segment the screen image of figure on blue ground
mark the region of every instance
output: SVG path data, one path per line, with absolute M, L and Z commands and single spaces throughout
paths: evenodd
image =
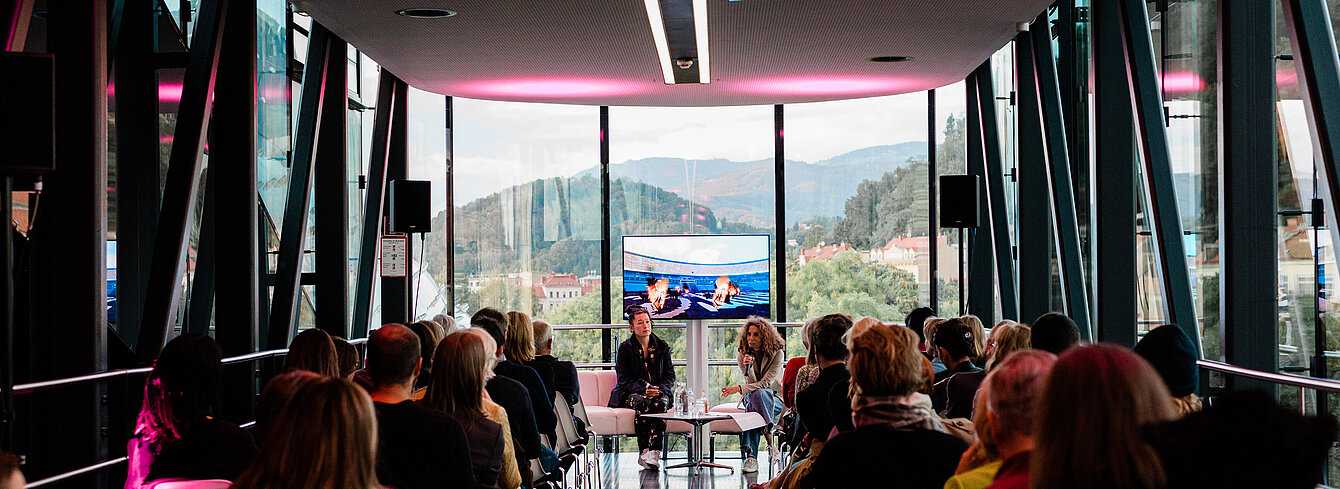
M 624 307 L 639 305 L 649 310 L 653 319 L 740 319 L 755 315 L 766 317 L 770 314 L 769 235 L 665 235 L 661 236 L 624 236 L 623 241 L 623 287 Z

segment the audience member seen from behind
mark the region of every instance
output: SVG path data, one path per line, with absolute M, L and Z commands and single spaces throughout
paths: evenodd
M 944 318 L 932 317 L 927 319 L 924 326 L 924 330 L 926 343 L 926 349 L 924 353 L 931 361 L 933 370 L 937 375 L 946 370 L 944 363 L 939 357 L 938 347 L 935 345 L 934 340 L 935 331 L 944 323 L 949 320 Z
M 669 345 L 653 333 L 650 312 L 639 306 L 629 306 L 625 312 L 629 320 L 630 337 L 619 345 L 616 355 L 616 384 L 610 395 L 609 407 L 631 408 L 641 414 L 666 413 L 672 405 L 671 396 L 675 379 Z M 634 419 L 639 451 L 639 466 L 656 471 L 659 467 L 661 439 L 666 429 L 666 421 L 639 416 Z
M 339 377 L 352 380 L 354 374 L 361 366 L 361 357 L 357 348 L 342 337 L 331 337 L 336 350 L 337 356 L 337 363 L 339 370 Z
M 1010 321 L 997 324 L 992 330 L 986 345 L 985 370 L 958 373 L 949 378 L 944 385 L 945 406 L 941 417 L 948 418 L 969 418 L 972 414 L 970 408 L 981 384 L 990 370 L 1011 354 L 1017 351 L 1029 349 L 1031 342 L 1031 329 L 1027 326 Z
M 847 432 L 855 429 L 851 414 L 851 390 L 849 378 L 837 381 L 829 391 L 828 406 L 833 418 L 834 426 L 837 432 Z M 881 323 L 878 319 L 871 317 L 864 317 L 857 320 L 841 339 L 844 345 L 849 346 L 850 335 L 857 331 L 864 331 L 870 327 Z
M 782 409 L 782 402 L 778 395 L 782 388 L 781 383 L 785 344 L 780 335 L 767 319 L 759 316 L 750 316 L 746 321 L 740 332 L 737 342 L 737 364 L 745 381 L 739 385 L 722 387 L 721 392 L 723 397 L 740 394 L 746 411 L 760 414 L 766 426 L 746 431 L 742 435 L 742 450 L 745 460 L 742 465 L 742 473 L 758 472 L 757 454 L 760 435 L 766 433 L 769 445 L 774 447 L 770 428 Z
M 521 439 L 528 458 L 540 457 L 539 433 L 553 434 L 556 427 L 557 419 L 543 383 L 535 369 L 514 362 L 504 354 L 510 323 L 507 315 L 495 308 L 487 307 L 475 313 L 470 323 L 491 335 L 498 348 L 497 362 L 493 370 L 496 375 L 486 387 L 493 399 L 504 407 L 513 419 L 513 432 Z M 518 433 L 518 429 L 536 432 L 533 436 L 524 432 Z M 503 387 L 501 379 L 514 381 Z M 523 399 L 528 405 L 524 408 L 518 404 Z M 525 419 L 516 420 L 517 416 Z M 521 391 L 514 390 L 519 386 Z
M 552 354 L 554 341 L 552 328 L 548 322 L 536 319 L 531 322 L 535 348 L 533 360 L 527 365 L 535 369 L 550 390 L 551 400 L 556 394 L 561 394 L 570 406 L 575 405 L 579 398 L 579 384 L 576 367 L 573 362 L 557 359 Z
M 482 486 L 515 487 L 521 483 L 510 430 L 506 418 L 506 412 L 499 409 L 501 416 L 492 420 L 484 398 L 484 385 L 492 374 L 491 365 L 495 357 L 491 336 L 477 329 L 466 329 L 450 334 L 439 346 L 436 353 L 439 368 L 433 375 L 423 402 L 425 406 L 448 414 L 459 422 L 466 434 L 471 465 L 475 481 Z
M 535 355 L 534 327 L 531 319 L 528 314 L 518 311 L 510 311 L 506 314 L 507 320 L 507 330 L 505 336 L 504 355 L 507 360 L 514 363 L 534 370 L 540 380 L 540 391 L 529 391 L 532 396 L 540 395 L 552 406 L 553 395 L 552 380 L 552 374 L 547 377 L 530 364 L 534 361 Z
M 0 450 L 0 489 L 24 489 L 27 483 L 26 479 L 20 469 L 20 460 L 17 456 Z
M 296 370 L 273 377 L 266 385 L 257 403 L 256 410 L 257 416 L 255 428 L 255 437 L 259 444 L 263 444 L 266 437 L 274 431 L 274 423 L 283 409 L 299 389 L 308 384 L 319 380 L 325 377 L 310 371 Z
M 938 417 L 926 405 L 924 395 L 917 393 L 924 383 L 915 333 L 907 328 L 876 323 L 866 328 L 853 328 L 848 343 L 851 353 L 849 364 L 852 395 L 852 416 L 857 429 L 832 437 L 814 462 L 811 471 L 802 481 L 802 487 L 829 488 L 866 487 L 884 487 L 895 481 L 902 488 L 941 489 L 952 474 L 959 459 L 968 446 L 960 439 L 946 433 Z
M 331 377 L 339 377 L 340 373 L 338 357 L 334 344 L 329 334 L 320 329 L 312 328 L 301 332 L 292 340 L 285 358 L 284 371 L 304 370 Z
M 926 319 L 936 316 L 934 310 L 928 307 L 918 307 L 907 314 L 905 318 L 905 325 L 917 334 L 918 338 L 918 351 L 926 351 L 926 335 L 924 330 Z
M 1151 364 L 1168 387 L 1174 403 L 1179 413 L 1184 415 L 1202 410 L 1202 403 L 1198 393 L 1200 382 L 1196 348 L 1190 338 L 1177 325 L 1163 325 L 1151 330 L 1136 344 L 1134 351 Z
M 252 435 L 235 425 L 214 418 L 219 412 L 219 383 L 222 369 L 220 349 L 211 337 L 194 334 L 184 334 L 171 340 L 165 345 L 145 383 L 143 399 L 133 435 L 127 445 L 129 467 L 125 488 L 137 489 L 159 479 L 216 479 L 235 480 L 249 464 L 257 451 Z
M 1040 350 L 1059 355 L 1079 344 L 1080 338 L 1079 329 L 1072 319 L 1062 313 L 1052 312 L 1043 315 L 1036 319 L 1031 326 L 1031 348 Z
M 375 472 L 377 437 L 377 423 L 370 398 L 362 388 L 347 380 L 327 377 L 308 384 L 299 389 L 277 418 L 274 432 L 266 438 L 254 462 L 231 487 L 238 489 L 380 489 Z
M 808 438 L 813 441 L 826 442 L 835 426 L 835 418 L 843 418 L 850 419 L 850 400 L 844 406 L 830 406 L 830 393 L 845 397 L 848 393 L 833 387 L 839 384 L 844 384 L 851 378 L 846 363 L 848 350 L 843 338 L 853 324 L 851 318 L 842 314 L 831 314 L 818 318 L 811 329 L 811 345 L 819 365 L 820 372 L 815 382 L 797 394 L 796 401 L 799 415 L 808 432 Z M 811 443 L 809 448 L 812 455 L 815 451 L 816 447 Z
M 939 358 L 947 369 L 936 373 L 935 380 L 934 406 L 937 411 L 944 409 L 947 402 L 947 395 L 946 391 L 948 380 L 960 373 L 967 373 L 979 371 L 979 367 L 972 362 L 971 358 L 974 342 L 972 330 L 967 321 L 962 318 L 952 318 L 937 327 L 934 334 L 934 340 Z
M 1287 489 L 1312 489 L 1320 485 L 1337 431 L 1336 419 L 1329 415 L 1321 417 L 1303 416 L 1296 409 L 1287 409 L 1277 405 L 1273 396 L 1257 389 L 1216 396 L 1214 405 L 1180 419 L 1147 427 L 1146 436 L 1159 454 L 1167 475 L 1169 489 L 1213 488 L 1229 487 Z
M 446 314 L 439 313 L 433 317 L 432 321 L 439 326 L 440 337 L 444 339 L 446 335 L 453 333 L 459 329 L 458 325 L 453 317 Z
M 987 338 L 983 323 L 976 315 L 966 315 L 959 318 L 968 326 L 972 333 L 972 349 L 969 358 L 976 366 L 980 367 L 984 365 L 986 360 Z
M 1162 464 L 1143 434 L 1143 425 L 1175 419 L 1177 414 L 1168 390 L 1153 368 L 1137 354 L 1121 347 L 1099 344 L 1074 348 L 1061 355 L 1054 367 L 1037 406 L 1034 447 L 1030 465 L 1030 489 L 1153 489 L 1165 487 L 1167 481 Z
M 987 400 L 990 394 L 988 386 L 984 385 L 978 390 L 973 403 L 973 429 L 977 439 L 961 456 L 953 476 L 946 481 L 945 489 L 982 489 L 991 483 L 1002 463 L 993 435 L 987 413 Z
M 421 373 L 421 349 L 418 336 L 408 328 L 397 324 L 387 324 L 373 332 L 368 339 L 368 371 L 375 387 L 370 394 L 378 422 L 378 444 L 376 470 L 380 483 L 400 489 L 429 488 L 454 488 L 469 489 L 475 486 L 468 445 L 460 423 L 443 412 L 422 407 L 410 399 L 416 377 Z
M 418 321 L 407 325 L 408 329 L 416 335 L 419 341 L 421 365 L 420 372 L 414 385 L 414 400 L 422 399 L 423 394 L 422 390 L 426 387 L 428 379 L 431 375 L 435 349 L 441 337 L 437 336 L 437 328 L 435 324 L 429 321 Z
M 1049 377 L 1057 361 L 1056 355 L 1038 350 L 1026 350 L 1010 356 L 988 376 L 985 389 L 987 401 L 985 415 L 991 437 L 1002 460 L 990 488 L 997 489 L 1028 489 L 1034 459 L 1031 455 L 1041 420 L 1038 407 Z

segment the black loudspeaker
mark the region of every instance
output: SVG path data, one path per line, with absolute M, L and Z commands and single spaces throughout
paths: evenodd
M 431 181 L 407 180 L 393 180 L 390 184 L 390 211 L 392 232 L 399 233 L 426 233 L 431 231 L 430 201 L 431 197 Z
M 6 110 L 11 116 L 0 118 L 0 147 L 4 148 L 5 154 L 0 160 L 0 174 L 25 173 L 46 173 L 54 170 L 54 63 L 52 55 L 20 53 L 0 53 L 0 93 L 6 94 Z
M 975 228 L 979 226 L 980 219 L 979 212 L 980 178 L 976 175 L 941 175 L 939 179 L 939 204 L 940 228 Z

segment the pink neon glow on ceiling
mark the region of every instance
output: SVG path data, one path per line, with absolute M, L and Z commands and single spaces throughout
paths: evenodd
M 560 77 L 550 78 L 536 77 L 478 81 L 463 86 L 462 95 L 467 96 L 471 94 L 496 97 L 541 98 L 553 98 L 599 96 L 615 96 L 626 95 L 638 92 L 639 88 L 634 84 L 620 80 L 592 78 L 564 78 Z
M 1163 79 L 1163 87 L 1166 92 L 1195 92 L 1204 90 L 1208 87 L 1206 83 L 1197 73 L 1187 72 L 1173 72 L 1164 74 Z
M 783 95 L 849 95 L 880 94 L 915 86 L 915 84 L 901 79 L 894 78 L 830 76 L 828 77 L 798 77 L 776 78 L 743 82 L 744 89 L 752 93 Z

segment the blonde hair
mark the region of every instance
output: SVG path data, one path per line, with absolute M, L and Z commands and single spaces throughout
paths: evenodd
M 298 388 L 275 421 L 272 433 L 263 440 L 262 445 L 252 464 L 231 487 L 242 489 L 366 489 L 379 487 L 375 471 L 377 440 L 377 421 L 370 397 L 363 389 L 350 381 L 340 378 L 325 377 Z
M 979 362 L 985 351 L 986 343 L 986 337 L 984 325 L 980 319 L 974 315 L 965 315 L 958 318 L 962 321 L 969 327 L 972 333 L 973 339 L 971 344 L 972 350 L 969 354 L 969 358 Z
M 854 402 L 857 396 L 906 396 L 918 391 L 923 386 L 922 357 L 916 349 L 919 339 L 912 330 L 902 327 L 881 325 L 878 321 L 867 321 L 863 320 L 852 328 L 847 346 L 851 352 L 848 367 L 851 374 L 851 394 Z
M 1030 349 L 1031 345 L 1031 327 L 1013 322 L 1012 324 L 1000 325 L 993 329 L 990 337 L 991 345 L 990 352 L 987 356 L 985 368 L 989 370 L 1003 361 L 1013 352 Z
M 776 329 L 767 319 L 759 316 L 750 316 L 746 321 L 740 331 L 737 343 L 737 351 L 742 353 L 748 350 L 747 332 L 750 326 L 757 327 L 761 336 L 760 347 L 763 352 L 770 354 L 777 351 L 785 349 L 785 343 Z
M 1116 488 L 1137 489 L 1162 488 L 1167 481 L 1160 459 L 1143 437 L 1142 426 L 1150 423 L 1170 420 L 1178 417 L 1168 389 L 1150 364 L 1132 351 L 1113 345 L 1096 344 L 1071 348 L 1061 356 L 1053 368 L 1037 407 L 1034 450 L 1030 469 L 1032 489 L 1057 489 L 1079 487 L 1098 489 Z
M 520 363 L 528 363 L 534 360 L 535 352 L 533 325 L 529 316 L 521 311 L 509 311 L 506 315 L 508 320 L 507 333 L 504 343 L 504 353 L 508 359 Z

